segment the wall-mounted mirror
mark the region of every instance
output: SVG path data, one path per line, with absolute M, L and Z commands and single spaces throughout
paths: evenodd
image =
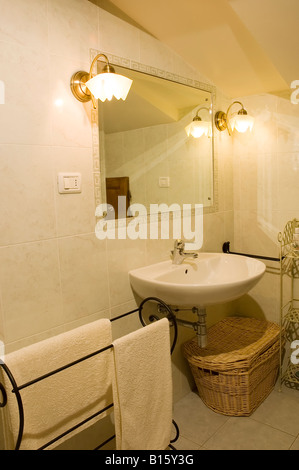
M 168 74 L 167 78 L 158 76 L 159 71 L 151 69 L 149 73 L 117 65 L 112 61 L 115 71 L 132 79 L 133 84 L 126 100 L 99 102 L 99 124 L 102 201 L 112 205 L 118 218 L 126 217 L 126 212 L 130 204 L 136 203 L 143 204 L 148 211 L 150 204 L 187 204 L 202 204 L 206 208 L 212 208 L 215 203 L 213 139 L 213 114 L 205 109 L 199 111 L 199 118 L 209 123 L 209 132 L 198 139 L 187 135 L 186 128 L 192 121 L 200 107 L 212 109 L 213 103 L 213 87 L 186 79 L 184 84 Z M 119 195 L 126 196 L 126 206 L 117 211 L 117 199 Z

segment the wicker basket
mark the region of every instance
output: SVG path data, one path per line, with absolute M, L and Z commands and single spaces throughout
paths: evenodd
M 276 324 L 251 318 L 237 317 L 229 317 L 219 322 L 208 330 L 208 347 L 200 348 L 197 344 L 197 338 L 194 338 L 183 345 L 184 355 L 187 359 L 191 368 L 200 397 L 208 407 L 219 413 L 230 416 L 249 416 L 257 408 L 273 389 L 278 375 L 280 358 L 280 329 Z

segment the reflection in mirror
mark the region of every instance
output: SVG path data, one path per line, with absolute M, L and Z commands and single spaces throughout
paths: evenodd
M 99 102 L 99 112 L 102 201 L 112 205 L 115 211 L 115 217 L 122 218 L 131 215 L 128 211 L 130 204 L 136 203 L 143 204 L 148 211 L 151 204 L 189 204 L 202 204 L 207 208 L 212 207 L 214 203 L 213 170 L 213 147 L 212 112 L 200 111 L 198 115 L 208 129 L 199 139 L 187 134 L 186 129 L 192 122 L 201 107 L 212 111 L 213 93 L 203 89 L 138 71 L 114 65 L 116 71 L 132 79 L 133 83 L 126 101 Z M 117 206 L 118 196 L 123 196 L 121 207 Z

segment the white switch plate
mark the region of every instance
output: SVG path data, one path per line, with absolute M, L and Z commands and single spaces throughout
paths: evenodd
M 170 178 L 168 177 L 159 177 L 159 187 L 162 188 L 166 188 L 170 187 Z
M 81 193 L 81 173 L 58 173 L 58 187 L 59 193 L 63 194 L 72 193 Z

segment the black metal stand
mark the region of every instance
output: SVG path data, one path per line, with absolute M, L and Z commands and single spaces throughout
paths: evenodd
M 12 388 L 11 392 L 15 394 L 19 412 L 19 427 L 17 440 L 15 446 L 15 450 L 19 450 L 21 445 L 24 428 L 24 411 L 23 404 L 20 392 L 21 390 L 73 366 L 107 350 L 113 348 L 113 344 L 112 344 L 83 357 L 82 357 L 77 360 L 67 364 L 44 375 L 36 378 L 26 383 L 19 386 L 16 382 L 12 373 L 6 364 L 0 360 L 0 366 L 8 378 Z M 163 307 L 169 321 L 174 328 L 174 337 L 171 348 L 171 354 L 173 351 L 176 345 L 178 329 L 177 328 L 176 318 L 169 306 L 159 299 L 154 297 L 148 297 L 140 304 L 139 308 L 126 313 L 112 319 L 111 322 L 115 321 L 139 311 L 139 318 L 143 326 L 147 326 L 143 317 L 142 312 L 144 305 L 148 302 L 155 302 Z M 66 431 L 45 444 L 37 450 L 43 450 L 86 423 L 109 409 L 113 407 L 113 403 L 110 404 Z M 0 403 L 0 407 L 4 408 L 7 403 L 7 392 L 3 384 L 0 381 L 0 391 L 2 395 L 2 400 Z M 176 431 L 176 437 L 170 441 L 169 448 L 176 450 L 172 445 L 179 437 L 179 429 L 175 421 L 172 421 Z M 98 445 L 94 450 L 97 450 L 101 448 L 115 437 L 115 434 L 104 442 Z M 150 321 L 160 320 L 155 316 L 150 316 Z

